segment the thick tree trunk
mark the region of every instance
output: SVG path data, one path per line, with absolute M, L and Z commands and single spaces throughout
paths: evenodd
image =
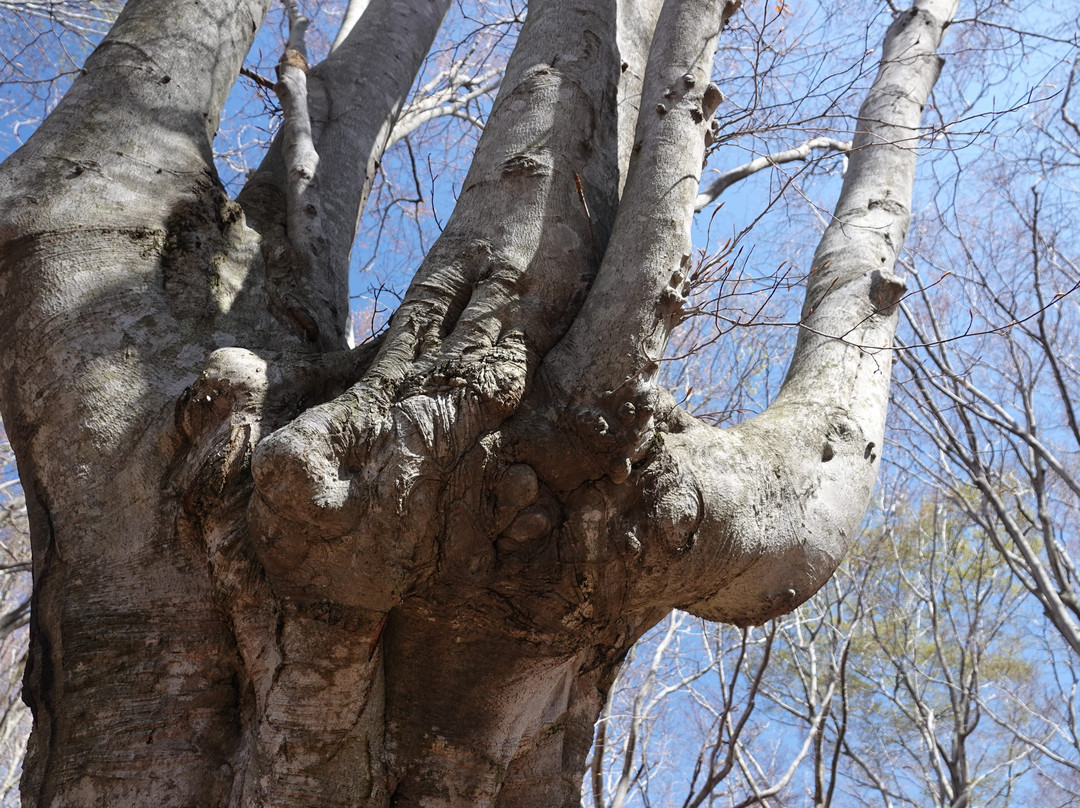
M 617 666 L 633 642 L 674 606 L 735 623 L 761 622 L 804 601 L 827 579 L 852 540 L 878 469 L 899 280 L 891 272 L 906 229 L 920 112 L 938 72 L 935 50 L 953 3 L 921 0 L 889 29 L 881 71 L 864 106 L 838 211 L 816 256 L 800 340 L 781 397 L 760 417 L 724 433 L 691 419 L 654 385 L 659 361 L 688 289 L 689 232 L 708 127 L 720 95 L 708 77 L 718 35 L 735 4 L 698 0 L 534 0 L 453 216 L 422 265 L 385 335 L 370 345 L 344 350 L 346 258 L 372 169 L 447 2 L 373 0 L 324 65 L 305 76 L 299 59 L 282 68 L 282 92 L 305 107 L 236 203 L 224 196 L 209 154 L 217 115 L 268 2 L 133 0 L 57 110 L 0 172 L 0 316 L 14 335 L 0 357 L 0 399 L 31 509 L 35 586 L 27 698 L 36 715 L 22 792 L 26 806 L 576 806 L 594 724 Z

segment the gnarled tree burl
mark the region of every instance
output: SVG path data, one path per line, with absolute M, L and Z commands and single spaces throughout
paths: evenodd
M 592 729 L 614 671 L 633 641 L 675 606 L 710 619 L 753 624 L 795 607 L 824 583 L 853 539 L 876 476 L 889 380 L 895 305 L 905 286 L 892 269 L 908 223 L 920 114 L 940 67 L 936 49 L 955 2 L 919 0 L 890 26 L 880 69 L 862 109 L 838 206 L 814 259 L 797 347 L 782 392 L 763 415 L 723 432 L 689 417 L 656 383 L 658 364 L 689 290 L 690 228 L 708 130 L 721 93 L 710 81 L 711 57 L 733 3 L 704 0 L 534 0 L 454 213 L 380 339 L 347 349 L 347 254 L 382 146 L 450 0 L 372 0 L 325 61 L 308 70 L 298 14 L 277 84 L 287 118 L 279 138 L 237 199 L 226 197 L 210 151 L 220 109 L 271 0 L 132 0 L 55 111 L 0 171 L 0 322 L 5 323 L 1 402 L 30 506 L 34 555 L 33 644 L 25 691 L 36 717 L 22 789 L 26 806 L 576 806 Z

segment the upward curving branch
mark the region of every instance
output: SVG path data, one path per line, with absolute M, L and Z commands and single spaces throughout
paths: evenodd
M 851 143 L 827 137 L 813 137 L 792 148 L 760 156 L 741 165 L 721 173 L 702 189 L 695 202 L 695 209 L 699 212 L 720 197 L 729 187 L 750 176 L 767 168 L 797 161 L 807 161 L 813 151 L 839 152 L 845 154 L 851 149 Z
M 703 504 L 696 546 L 685 555 L 699 558 L 699 563 L 687 562 L 705 586 L 686 590 L 681 605 L 700 615 L 741 624 L 760 622 L 804 602 L 826 581 L 853 541 L 875 481 L 883 437 L 898 302 L 906 287 L 893 268 L 908 228 L 921 114 L 941 68 L 936 49 L 959 3 L 954 0 L 917 0 L 913 8 L 897 16 L 886 34 L 880 68 L 859 115 L 846 178 L 831 221 L 814 255 L 798 341 L 781 393 L 763 414 L 729 431 L 714 430 L 676 414 L 664 448 L 692 478 Z
M 782 391 L 765 413 L 731 430 L 714 429 L 684 414 L 654 383 L 670 330 L 681 318 L 690 261 L 690 229 L 706 132 L 719 93 L 703 81 L 723 16 L 713 4 L 688 0 L 666 4 L 656 31 L 626 191 L 598 277 L 566 338 L 544 360 L 540 380 L 568 400 L 563 430 L 577 434 L 585 460 L 577 477 L 545 465 L 545 476 L 568 490 L 600 475 L 612 482 L 613 511 L 644 511 L 625 538 L 634 568 L 631 604 L 685 608 L 701 616 L 742 625 L 763 621 L 803 603 L 827 580 L 854 539 L 877 476 L 892 363 L 891 344 L 904 283 L 892 272 L 908 227 L 921 115 L 941 67 L 937 47 L 957 4 L 954 0 L 921 0 L 896 18 L 886 34 L 880 69 L 860 111 L 847 174 L 833 218 L 813 258 L 799 338 Z

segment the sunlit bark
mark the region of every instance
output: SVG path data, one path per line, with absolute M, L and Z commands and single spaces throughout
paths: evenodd
M 837 212 L 814 259 L 799 343 L 781 396 L 762 416 L 724 433 L 692 419 L 655 385 L 658 365 L 689 290 L 690 230 L 707 134 L 720 96 L 709 75 L 717 40 L 738 3 L 685 0 L 619 6 L 614 0 L 534 0 L 454 210 L 381 339 L 344 351 L 347 260 L 363 200 L 408 88 L 447 8 L 446 0 L 374 0 L 323 64 L 305 72 L 297 15 L 279 81 L 286 118 L 280 139 L 236 202 L 227 198 L 213 169 L 210 145 L 220 109 L 268 5 L 262 2 L 132 0 L 57 110 L 0 171 L 0 317 L 16 336 L 0 357 L 0 397 L 27 493 L 34 545 L 35 598 L 27 692 L 36 720 L 23 788 L 25 805 L 404 806 L 576 805 L 593 729 L 618 664 L 634 640 L 675 606 L 738 624 L 757 623 L 805 601 L 829 576 L 853 538 L 878 467 L 899 281 L 892 268 L 906 231 L 920 115 L 940 66 L 935 50 L 954 4 L 921 0 L 890 27 L 880 72 L 863 107 Z

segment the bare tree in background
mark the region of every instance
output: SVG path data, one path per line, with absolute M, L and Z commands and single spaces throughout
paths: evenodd
M 846 715 L 850 718 L 840 746 L 849 760 L 849 781 L 862 787 L 845 789 L 857 795 L 858 804 L 945 808 L 1011 805 L 1024 778 L 1032 771 L 1038 752 L 1013 731 L 986 718 L 986 708 L 996 709 L 1006 725 L 1037 734 L 1046 728 L 1018 706 L 1017 699 L 1036 701 L 1046 685 L 1037 654 L 1017 655 L 1028 633 L 1041 622 L 1022 609 L 1022 587 L 997 564 L 997 557 L 978 525 L 947 499 L 930 494 L 916 512 L 893 511 L 862 561 L 864 618 L 855 637 L 848 672 Z M 1037 788 L 1037 777 L 1026 781 Z
M 1080 605 L 1077 575 L 1077 514 L 1080 507 L 1080 481 L 1075 460 L 1080 447 L 1080 421 L 1077 416 L 1080 367 L 1076 351 L 1080 278 L 1070 199 L 1062 196 L 1053 174 L 1040 174 L 1026 190 L 1019 183 L 998 192 L 994 216 L 955 232 L 950 251 L 930 254 L 916 248 L 924 291 L 903 305 L 913 345 L 900 356 L 907 374 L 899 406 L 929 440 L 927 453 L 913 453 L 927 476 L 953 495 L 956 502 L 982 528 L 1007 565 L 1039 603 L 1073 652 L 1080 654 Z M 963 282 L 935 285 L 931 279 L 946 271 L 945 261 Z M 996 196 L 987 194 L 983 207 Z
M 644 657 L 641 663 L 631 659 L 614 687 L 599 721 L 584 804 L 604 808 L 623 808 L 628 805 L 681 805 L 687 808 L 717 804 L 738 806 L 769 805 L 786 793 L 806 762 L 829 750 L 820 744 L 839 678 L 835 667 L 800 664 L 813 656 L 797 657 L 782 636 L 787 632 L 796 637 L 806 626 L 800 613 L 770 622 L 763 630 L 739 629 L 718 624 L 703 627 L 677 611 L 635 653 Z M 779 677 L 773 653 L 789 654 L 808 689 L 795 709 L 807 725 L 793 727 L 790 721 L 781 732 L 770 731 L 758 704 L 775 698 L 768 690 Z
M 26 658 L 26 626 L 29 619 L 30 588 L 30 552 L 26 505 L 16 473 L 15 460 L 0 422 L 0 805 L 16 804 L 18 782 L 26 737 L 29 730 L 29 712 L 22 702 L 20 685 Z
M 1069 736 L 1075 696 L 1066 680 L 1076 669 L 1058 665 L 1029 638 L 1043 629 L 1041 616 L 1026 608 L 1025 590 L 997 561 L 996 551 L 966 514 L 944 497 L 928 494 L 914 511 L 895 505 L 869 528 L 858 553 L 852 555 L 825 588 L 796 611 L 746 635 L 725 626 L 706 626 L 677 614 L 657 628 L 618 681 L 600 722 L 587 804 L 608 808 L 630 805 L 816 806 L 962 807 L 1031 804 L 1066 807 L 1075 801 L 1076 748 Z

